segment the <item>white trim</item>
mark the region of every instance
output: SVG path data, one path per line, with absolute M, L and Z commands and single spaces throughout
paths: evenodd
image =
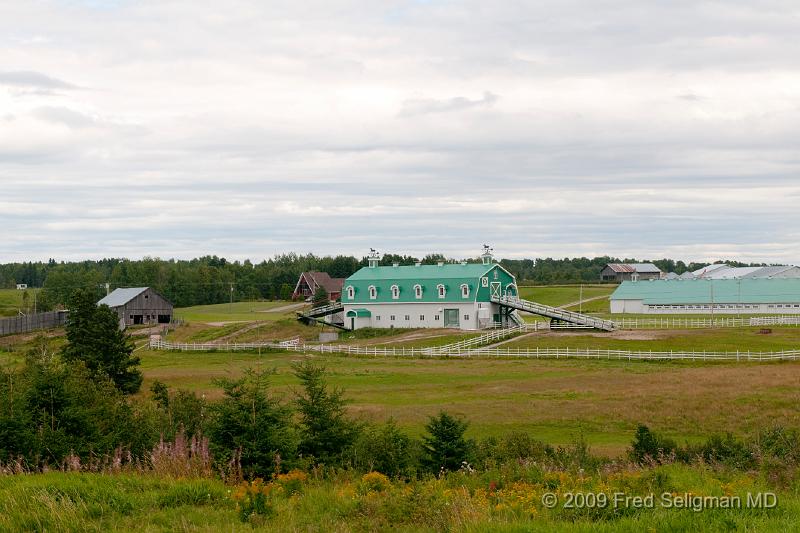
M 370 285 L 368 288 L 369 295 L 369 299 L 373 300 L 377 299 L 377 289 L 374 285 Z
M 423 295 L 423 288 L 421 284 L 415 284 L 413 288 L 414 289 L 415 299 L 422 299 Z
M 446 298 L 446 288 L 444 284 L 438 284 L 437 286 L 437 290 L 438 298 L 442 299 Z
M 400 295 L 400 289 L 398 285 L 397 284 L 393 284 L 390 288 L 391 292 L 391 298 L 395 300 L 399 299 Z
M 469 298 L 470 294 L 470 289 L 468 284 L 464 283 L 465 284 L 461 284 L 460 288 L 461 290 L 461 294 L 462 298 Z
M 350 285 L 344 290 L 346 290 L 347 298 L 351 300 L 353 300 L 355 296 L 355 291 L 354 286 Z

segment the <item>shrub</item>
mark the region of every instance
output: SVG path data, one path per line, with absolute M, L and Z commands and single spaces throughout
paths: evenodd
M 479 441 L 476 447 L 476 461 L 480 464 L 487 466 L 530 460 L 541 461 L 553 456 L 555 450 L 550 446 L 531 437 L 527 432 L 514 432 L 502 437 L 489 437 Z
M 265 484 L 261 478 L 257 478 L 251 482 L 242 482 L 232 496 L 233 500 L 235 501 L 240 520 L 243 522 L 253 522 L 254 518 L 263 517 L 269 517 L 274 514 L 274 499 L 282 489 L 279 485 L 269 484 Z
M 360 490 L 362 493 L 371 492 L 383 492 L 391 488 L 391 482 L 387 476 L 379 472 L 369 472 L 361 477 Z
M 705 461 L 711 463 L 720 463 L 730 467 L 741 469 L 747 469 L 752 468 L 755 464 L 754 456 L 751 451 L 744 442 L 735 438 L 732 434 L 729 433 L 724 436 L 718 435 L 712 435 L 703 445 L 687 454 L 701 457 Z
M 413 477 L 418 468 L 419 460 L 419 444 L 401 431 L 396 425 L 391 419 L 384 424 L 365 426 L 356 441 L 348 452 L 349 461 L 352 466 L 358 470 L 367 472 L 376 471 L 391 477 Z
M 629 458 L 636 463 L 641 464 L 649 461 L 662 462 L 664 457 L 674 455 L 678 447 L 671 439 L 664 438 L 651 431 L 648 427 L 640 424 L 637 429 L 631 448 L 628 452 Z
M 302 493 L 303 485 L 307 480 L 309 478 L 305 472 L 296 469 L 284 474 L 278 474 L 275 478 L 275 483 L 281 486 L 286 493 L 290 495 L 293 494 L 298 494 Z

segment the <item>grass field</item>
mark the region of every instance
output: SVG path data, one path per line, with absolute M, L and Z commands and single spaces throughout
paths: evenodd
M 523 286 L 519 288 L 520 298 L 531 300 L 545 305 L 556 306 L 562 306 L 579 301 L 582 293 L 583 299 L 587 299 L 602 296 L 608 296 L 616 290 L 617 285 L 606 285 L 583 285 L 582 291 L 580 285 L 544 286 Z
M 543 472 L 535 467 L 477 475 L 451 474 L 438 479 L 430 478 L 407 482 L 343 473 L 327 480 L 306 475 L 289 490 L 282 488 L 280 479 L 271 484 L 269 503 L 270 514 L 255 515 L 243 522 L 237 507 L 253 485 L 232 486 L 215 479 L 172 479 L 149 474 L 50 473 L 29 475 L 4 476 L 0 489 L 0 528 L 4 531 L 114 531 L 122 532 L 193 531 L 199 532 L 290 531 L 337 532 L 368 531 L 433 532 L 455 531 L 546 532 L 686 532 L 749 531 L 772 532 L 795 531 L 800 517 L 800 502 L 793 489 L 777 489 L 777 505 L 775 509 L 670 509 L 660 505 L 642 509 L 630 506 L 575 510 L 563 508 L 564 494 L 571 492 L 613 494 L 620 491 L 629 496 L 660 495 L 737 496 L 746 502 L 747 494 L 776 490 L 756 477 L 740 473 L 719 472 L 699 466 L 668 465 L 652 468 L 623 470 L 606 474 L 585 474 L 566 471 Z M 561 504 L 550 510 L 541 503 L 545 491 L 561 495 Z
M 175 316 L 188 322 L 195 322 L 214 323 L 236 321 L 259 321 L 274 320 L 284 316 L 284 312 L 275 313 L 274 310 L 291 306 L 298 303 L 290 301 L 259 301 L 255 302 L 235 302 L 231 304 L 218 304 L 188 307 L 175 309 Z
M 0 289 L 0 316 L 16 316 L 20 310 L 25 313 L 32 312 L 34 305 L 34 298 L 35 294 L 39 289 L 18 290 L 14 289 Z
M 737 363 L 694 363 L 503 359 L 418 359 L 321 356 L 314 357 L 329 369 L 331 384 L 345 388 L 354 414 L 376 422 L 392 417 L 412 433 L 420 433 L 427 417 L 443 409 L 462 415 L 471 422 L 470 433 L 475 436 L 498 435 L 522 429 L 549 443 L 567 443 L 581 432 L 600 453 L 614 456 L 623 452 L 637 423 L 645 423 L 680 440 L 693 440 L 717 432 L 745 432 L 777 422 L 800 425 L 800 363 L 757 364 Z M 221 394 L 212 381 L 219 377 L 239 375 L 245 367 L 277 370 L 272 383 L 287 395 L 296 384 L 289 363 L 306 356 L 295 353 L 192 353 L 139 351 L 147 383 L 157 378 L 175 387 L 187 388 L 215 399 Z M 754 348 L 775 349 L 800 346 L 800 328 L 775 328 L 773 335 L 759 335 L 753 330 L 723 330 L 676 332 L 635 332 L 655 336 L 646 340 L 560 333 L 529 336 L 510 342 L 509 346 L 610 346 L 660 350 L 670 346 L 735 348 L 739 344 Z

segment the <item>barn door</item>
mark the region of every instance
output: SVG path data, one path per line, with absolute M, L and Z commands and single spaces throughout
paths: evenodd
M 499 299 L 501 295 L 501 283 L 499 282 L 491 282 L 490 287 L 490 298 L 495 298 Z
M 459 309 L 444 309 L 444 327 L 459 327 Z

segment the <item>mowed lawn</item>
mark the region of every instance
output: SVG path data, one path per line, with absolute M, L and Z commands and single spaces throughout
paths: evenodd
M 298 309 L 302 308 L 302 302 L 282 301 L 255 301 L 251 302 L 240 302 L 195 306 L 175 309 L 175 316 L 187 322 L 196 322 L 211 323 L 241 321 L 249 322 L 254 321 L 276 320 L 283 317 L 288 313 L 293 313 L 293 309 Z
M 578 302 L 581 298 L 586 299 L 611 295 L 618 286 L 605 284 L 603 285 L 583 285 L 583 288 L 579 285 L 541 286 L 523 286 L 519 288 L 520 297 L 546 305 L 555 306 L 563 306 L 574 302 Z
M 637 424 L 643 423 L 681 441 L 699 439 L 713 433 L 730 432 L 743 434 L 776 424 L 800 427 L 800 363 L 716 363 L 636 362 L 516 359 L 417 359 L 328 356 L 311 356 L 329 369 L 331 384 L 346 389 L 353 415 L 378 422 L 392 417 L 411 433 L 420 434 L 428 417 L 443 409 L 470 420 L 470 435 L 478 437 L 523 430 L 548 443 L 565 444 L 581 433 L 596 452 L 614 456 L 625 452 Z M 297 384 L 291 373 L 291 362 L 308 356 L 296 353 L 184 353 L 139 351 L 146 380 L 144 391 L 154 379 L 203 394 L 210 399 L 220 398 L 220 389 L 212 382 L 219 377 L 238 377 L 246 367 L 277 371 L 272 381 L 277 391 L 289 398 Z M 784 328 L 770 337 L 781 348 L 800 338 L 800 329 Z M 684 332 L 668 342 L 691 342 L 692 332 Z M 729 336 L 746 338 L 754 332 L 732 333 L 727 329 Z M 562 343 L 571 343 L 575 336 L 562 336 Z M 711 331 L 710 339 L 719 333 Z

